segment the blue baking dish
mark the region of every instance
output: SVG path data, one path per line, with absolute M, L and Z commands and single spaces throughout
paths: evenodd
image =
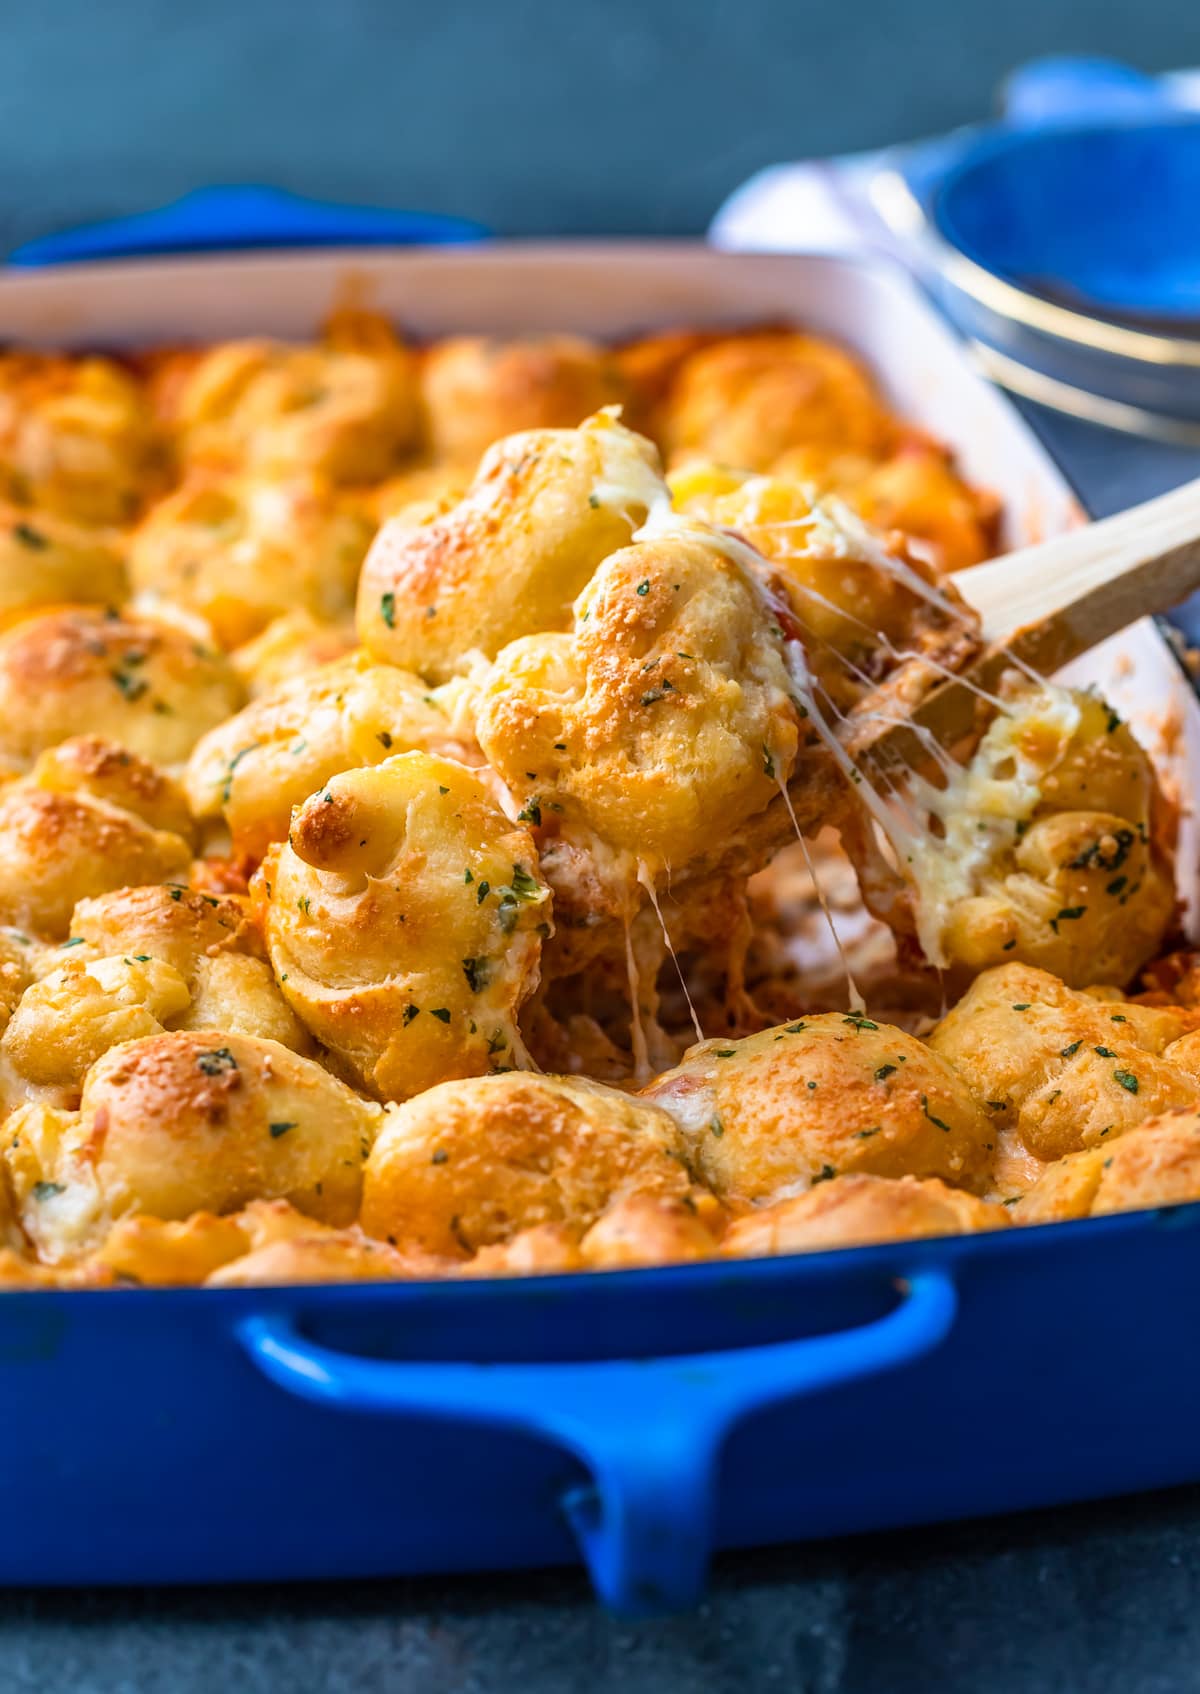
M 600 1598 L 628 1616 L 687 1606 L 699 1599 L 711 1550 L 820 1537 L 1062 1503 L 1200 1479 L 1200 1375 L 1193 1343 L 1200 1322 L 1199 1205 L 1029 1230 L 760 1261 L 525 1280 L 293 1289 L 12 1293 L 0 1300 L 0 1408 L 9 1459 L 0 1467 L 0 1502 L 12 1531 L 0 1544 L 0 1580 L 8 1584 L 132 1584 L 378 1576 L 586 1562 Z
M 1200 1479 L 1200 1376 L 1191 1347 L 1200 1317 L 1199 1207 L 1188 1207 L 1028 1230 L 794 1257 L 554 1278 L 262 1289 L 9 1293 L 0 1298 L 0 1418 L 8 1439 L 0 1471 L 0 1582 L 25 1585 L 145 1584 L 380 1576 L 585 1563 L 604 1603 L 630 1616 L 695 1604 L 713 1551 L 1000 1512 Z M 827 259 L 749 260 L 696 250 L 488 252 L 503 312 L 515 311 L 537 276 L 568 320 L 615 328 L 614 277 L 676 322 L 717 313 L 776 315 L 804 283 L 805 319 L 831 334 L 855 318 L 907 365 L 897 397 L 922 395 L 929 427 L 949 437 L 954 416 L 973 407 L 978 441 L 960 443 L 972 476 L 1005 451 L 1007 487 L 1028 529 L 1071 522 L 1073 504 L 1001 401 L 980 385 L 912 292 L 874 270 Z M 136 246 L 159 253 L 132 304 L 115 306 L 130 274 L 97 264 L 88 276 L 0 281 L 9 330 L 91 333 L 77 302 L 103 297 L 114 334 L 183 279 L 144 223 Z M 205 261 L 194 297 L 251 290 L 251 315 L 279 293 L 279 266 Z M 374 282 L 385 307 L 412 306 L 428 260 L 418 253 L 400 275 L 350 255 L 356 285 Z M 338 264 L 301 257 L 296 285 L 306 313 L 343 277 Z M 425 291 L 447 315 L 462 311 L 459 270 L 435 265 Z M 92 261 L 124 250 L 120 232 L 90 232 Z M 245 245 L 270 245 L 270 231 L 241 225 Z M 213 218 L 203 245 L 221 245 Z

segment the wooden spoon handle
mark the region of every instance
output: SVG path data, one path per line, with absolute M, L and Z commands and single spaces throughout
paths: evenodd
M 1029 663 L 1063 665 L 1146 614 L 1166 611 L 1200 588 L 1200 482 L 1199 478 L 1171 492 L 1109 518 L 1019 550 L 994 561 L 956 574 L 956 586 L 982 617 L 983 635 L 988 642 L 1005 642 Z M 1023 648 L 1030 643 L 1040 654 L 1061 656 L 1034 660 Z
M 911 722 L 950 747 L 979 723 L 982 690 L 991 693 L 1016 660 L 1047 676 L 1145 615 L 1168 610 L 1200 589 L 1200 479 L 1127 511 L 956 574 L 954 581 L 965 599 L 980 613 L 987 647 L 961 675 L 934 688 L 911 713 Z M 851 737 L 850 750 L 886 765 L 920 763 L 927 755 L 916 732 L 908 724 L 877 730 L 866 725 Z

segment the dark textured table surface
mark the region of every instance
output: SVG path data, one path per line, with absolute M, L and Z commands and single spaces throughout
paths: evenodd
M 209 181 L 260 180 L 363 202 L 420 205 L 476 216 L 503 232 L 691 232 L 703 228 L 719 200 L 756 167 L 782 158 L 875 145 L 976 118 L 1007 68 L 1036 53 L 1085 49 L 1124 55 L 1151 69 L 1200 59 L 1195 0 L 1141 0 L 1135 8 L 1086 0 L 905 0 L 866 0 L 842 10 L 795 0 L 743 0 L 733 11 L 690 0 L 417 4 L 220 0 L 189 8 L 168 0 L 57 0 L 54 5 L 8 9 L 0 65 L 0 247 L 84 219 L 139 209 Z M 767 1694 L 1171 1694 L 1200 1685 L 1200 1489 L 1014 1519 L 721 1559 L 709 1601 L 696 1616 L 630 1627 L 604 1618 L 575 1574 L 185 1592 L 0 1594 L 0 1694 L 311 1694 Z M 1109 511 L 1200 471 L 1200 457 L 1103 437 L 1085 426 L 1037 420 L 1093 510 Z M 1007 1436 L 1037 1442 L 1036 1385 L 1031 1385 L 1028 1429 Z

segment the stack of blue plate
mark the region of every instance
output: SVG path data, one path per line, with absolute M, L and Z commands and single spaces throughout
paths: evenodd
M 985 367 L 1012 390 L 1075 415 L 1156 438 L 1200 445 L 1200 110 L 1193 78 L 1155 80 L 1108 61 L 1050 60 L 1029 67 L 1012 80 L 1003 122 L 910 150 L 876 182 L 871 198 L 895 230 L 916 243 L 923 268 L 953 318 L 977 344 Z

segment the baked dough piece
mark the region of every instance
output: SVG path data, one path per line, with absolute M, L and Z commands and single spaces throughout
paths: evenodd
M 694 1168 L 722 1200 L 759 1202 L 794 1193 L 831 1178 L 861 1172 L 882 1176 L 934 1177 L 978 1192 L 985 1186 L 994 1148 L 993 1131 L 962 1077 L 946 1060 L 903 1031 L 855 1014 L 827 1013 L 809 1016 L 737 1041 L 708 1041 L 691 1048 L 678 1067 L 655 1080 L 642 1095 L 671 1112 L 687 1139 Z
M 144 760 L 90 736 L 65 742 L 41 756 L 29 777 L 0 789 L 0 920 L 38 937 L 61 941 L 68 937 L 71 914 L 78 901 L 116 887 L 186 878 L 191 860 L 190 821 L 179 786 Z
M 391 1110 L 367 1165 L 361 1222 L 370 1235 L 458 1258 L 540 1224 L 568 1223 L 578 1229 L 588 1228 L 617 1196 L 636 1192 L 681 1199 L 691 1191 L 683 1139 L 667 1112 L 587 1079 L 512 1074 L 446 1082 Z
M 605 560 L 576 604 L 573 633 L 529 635 L 500 653 L 480 694 L 476 730 L 485 755 L 531 814 L 555 810 L 565 828 L 582 825 L 608 845 L 657 870 L 681 868 L 712 841 L 714 829 L 730 832 L 776 797 L 796 758 L 799 720 L 771 611 L 743 563 L 729 557 L 699 527 L 626 547 Z
M 951 455 L 937 443 L 918 437 L 905 440 L 882 460 L 805 447 L 788 452 L 772 468 L 771 475 L 839 495 L 870 524 L 883 531 L 896 530 L 915 543 L 939 575 L 967 568 L 992 556 L 997 550 L 1000 503 L 995 497 L 964 482 L 957 472 Z
M 931 1034 L 930 1046 L 959 1069 L 998 1130 L 1015 1129 L 1027 1152 L 1046 1162 L 1116 1137 L 1154 1114 L 1200 1100 L 1200 1075 L 1192 1058 L 1196 1043 L 1185 1039 L 1197 1024 L 1197 1012 L 1180 1007 L 1152 1006 L 1073 991 L 1052 975 L 1028 965 L 1014 964 L 985 971 Z
M 131 373 L 107 357 L 72 358 L 57 354 L 11 352 L 0 356 L 0 493 L 15 504 L 40 509 L 83 524 L 119 524 L 131 521 L 146 496 L 160 481 L 160 446 L 144 391 Z
M 305 612 L 292 612 L 272 620 L 260 634 L 230 654 L 230 662 L 249 698 L 253 701 L 283 683 L 347 656 L 357 645 L 357 637 L 352 622 L 327 623 Z
M 645 495 L 662 489 L 655 448 L 604 413 L 574 429 L 529 431 L 497 442 L 486 454 L 466 496 L 450 510 L 420 508 L 386 522 L 373 544 L 360 577 L 357 618 L 360 640 L 374 656 L 440 682 L 463 670 L 477 651 L 491 658 L 509 641 L 529 632 L 569 628 L 572 604 L 602 560 L 627 543 L 647 511 Z
M 537 985 L 542 941 L 550 932 L 550 900 L 530 835 L 499 812 L 475 774 L 456 762 L 412 752 L 334 777 L 296 812 L 288 842 L 271 850 L 254 882 L 272 963 L 287 1000 L 306 1027 L 335 1054 L 354 1081 L 384 1099 L 402 1099 L 448 1077 L 464 1077 L 521 1062 L 524 1052 L 516 1022 L 521 1007 Z
M 380 1108 L 363 1100 L 317 1064 L 274 1042 L 216 1030 L 160 1034 L 112 1048 L 87 1073 L 78 1112 L 30 1103 L 9 1117 L 2 1150 L 24 1231 L 43 1257 L 52 1261 L 99 1246 L 113 1220 L 136 1211 L 181 1221 L 197 1211 L 230 1212 L 257 1198 L 284 1198 L 310 1216 L 338 1226 L 352 1223 L 358 1212 L 364 1163 L 380 1121 Z
M 79 903 L 72 917 L 70 940 L 44 963 L 38 981 L 25 988 L 0 1039 L 0 1076 L 9 1108 L 28 1098 L 47 1098 L 52 1104 L 75 1105 L 83 1077 L 94 1062 L 116 1044 L 173 1029 L 217 1028 L 274 1040 L 301 1052 L 311 1046 L 306 1033 L 287 1005 L 266 961 L 258 954 L 257 933 L 246 917 L 244 900 L 221 898 L 177 886 L 126 887 Z
M 262 339 L 225 342 L 199 352 L 185 351 L 158 357 L 153 377 L 154 400 L 183 463 L 242 469 L 276 479 L 297 472 L 317 472 L 338 483 L 369 483 L 387 475 L 403 451 L 415 444 L 419 418 L 415 361 L 381 317 L 348 312 L 333 317 L 319 345 L 294 345 Z
M 234 648 L 256 637 L 275 617 L 299 610 L 329 623 L 349 616 L 353 609 L 358 573 L 375 527 L 362 507 L 315 477 L 293 477 L 285 481 L 199 472 L 151 509 L 129 541 L 128 562 L 133 587 L 152 605 L 157 600 L 202 616 L 223 648 Z
M 746 470 L 768 470 L 788 448 L 809 444 L 836 446 L 841 451 L 876 453 L 889 446 L 897 428 L 883 406 L 868 375 L 851 355 L 831 342 L 805 334 L 785 331 L 734 336 L 694 352 L 679 368 L 660 419 L 664 451 L 672 465 L 692 455 Z
M 144 617 L 120 616 L 89 607 L 70 607 L 38 612 L 0 632 L 0 769 L 14 774 L 27 769 L 41 751 L 83 731 L 118 744 L 156 764 L 170 765 L 185 759 L 196 739 L 235 712 L 242 701 L 240 686 L 226 661 L 193 632 L 178 624 Z
M 1006 1227 L 1011 1221 L 1006 1207 L 949 1186 L 937 1179 L 891 1178 L 863 1173 L 827 1181 L 801 1195 L 777 1201 L 734 1221 L 722 1239 L 721 1252 L 728 1257 L 748 1257 L 821 1250 L 897 1240 L 968 1233 Z
M 770 563 L 802 632 L 809 667 L 835 705 L 848 710 L 905 657 L 929 654 L 951 669 L 973 648 L 977 620 L 952 583 L 938 584 L 931 565 L 905 555 L 900 538 L 871 530 L 839 500 L 817 500 L 812 486 L 775 476 L 755 475 L 695 461 L 669 478 L 676 508 L 743 535 Z
M 1098 982 L 1124 985 L 1160 945 L 1175 905 L 1174 877 L 1158 823 L 1164 804 L 1150 760 L 1117 714 L 1097 695 L 1048 687 L 1016 694 L 1008 711 L 995 719 L 975 756 L 942 794 L 929 794 L 945 827 L 941 838 L 925 837 L 913 854 L 921 939 L 930 958 L 975 973 L 1014 957 L 1053 973 L 1075 988 Z
M 226 818 L 236 853 L 260 859 L 271 843 L 286 838 L 293 809 L 339 772 L 384 761 L 394 753 L 411 750 L 437 752 L 474 762 L 480 758 L 455 685 L 433 692 L 416 677 L 389 665 L 380 665 L 361 652 L 282 683 L 200 739 L 188 765 L 187 784 L 191 805 L 198 819 Z
M 421 381 L 430 445 L 438 457 L 473 466 L 493 442 L 520 431 L 575 426 L 604 406 L 624 399 L 626 386 L 614 356 L 597 343 L 578 336 L 561 334 L 507 339 L 467 336 L 447 338 L 433 344 L 422 360 Z
M 84 527 L 54 514 L 0 502 L 0 626 L 36 609 L 61 604 L 94 604 L 117 608 L 126 601 L 128 589 L 125 569 L 115 535 Z
M 1049 1165 L 1039 1181 L 1011 1209 L 1014 1224 L 1064 1221 L 1068 1219 L 1200 1200 L 1200 1114 L 1192 1107 L 1180 1107 L 1154 1117 L 1101 1146 L 1091 1146 Z

